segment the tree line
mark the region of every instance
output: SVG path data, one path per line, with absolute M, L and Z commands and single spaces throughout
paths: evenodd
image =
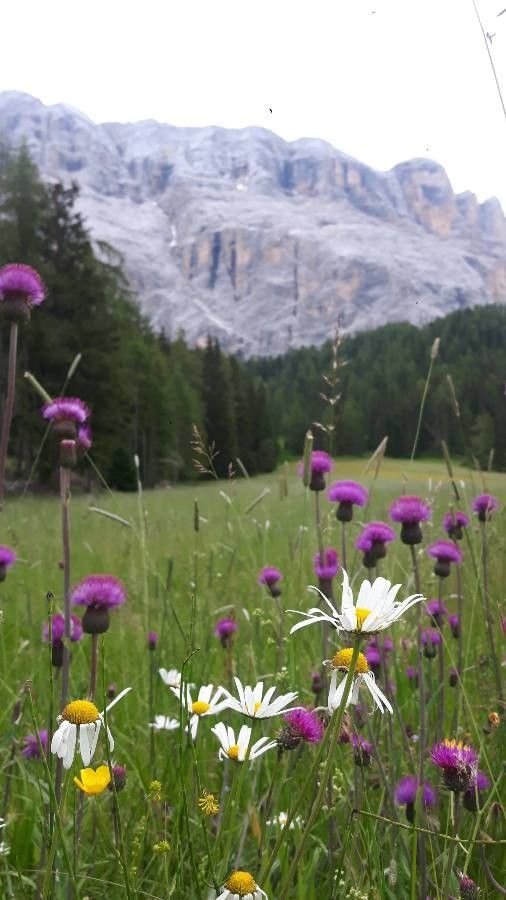
M 409 457 L 413 446 L 422 396 L 436 338 L 440 339 L 437 355 L 434 360 L 418 446 L 418 454 L 441 454 L 441 440 L 446 441 L 453 455 L 470 461 L 473 454 L 485 467 L 493 450 L 493 468 L 506 471 L 506 309 L 499 304 L 456 311 L 419 328 L 407 323 L 391 324 L 344 339 L 339 347 L 339 383 L 334 395 L 340 397 L 333 407 L 321 395 L 329 396 L 328 380 L 332 372 L 332 345 L 329 341 L 320 348 L 301 348 L 274 359 L 257 358 L 248 363 L 249 372 L 263 379 L 269 390 L 271 416 L 277 427 L 277 436 L 287 454 L 299 454 L 305 430 L 314 422 L 335 427 L 324 432 L 317 424 L 314 428 L 320 446 L 339 454 L 370 454 L 388 434 L 388 454 L 395 457 Z

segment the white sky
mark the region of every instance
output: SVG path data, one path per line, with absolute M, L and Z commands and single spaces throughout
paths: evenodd
M 500 198 L 506 210 L 506 126 L 472 0 L 85 0 L 4 0 L 2 11 L 3 38 L 0 59 L 0 89 L 26 90 L 47 103 L 66 102 L 80 109 L 95 121 L 130 121 L 150 117 L 176 125 L 266 126 L 288 140 L 303 136 L 318 137 L 380 170 L 415 156 L 428 156 L 444 164 L 456 191 L 473 190 L 481 201 L 492 194 Z M 501 84 L 506 95 L 506 15 L 496 16 L 506 5 L 506 0 L 476 0 L 486 30 L 496 34 L 491 47 Z

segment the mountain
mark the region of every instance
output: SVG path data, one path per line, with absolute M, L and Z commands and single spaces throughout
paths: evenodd
M 480 204 L 473 193 L 455 194 L 441 165 L 422 158 L 401 163 L 387 172 L 378 172 L 320 140 L 308 139 L 286 142 L 266 129 L 180 128 L 152 121 L 96 124 L 79 111 L 61 103 L 50 107 L 20 91 L 0 93 L 0 134 L 13 147 L 25 141 L 44 178 L 78 182 L 81 188 L 79 207 L 94 238 L 105 254 L 108 244 L 121 254 L 127 275 L 141 305 L 155 326 L 173 335 L 181 327 L 191 343 L 201 342 L 209 332 L 217 336 L 227 350 L 247 355 L 278 354 L 293 346 L 320 344 L 334 331 L 338 319 L 344 332 L 357 331 L 400 319 L 420 324 L 459 308 L 506 300 L 506 220 L 496 198 Z

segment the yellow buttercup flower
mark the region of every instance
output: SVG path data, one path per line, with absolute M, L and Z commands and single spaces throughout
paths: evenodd
M 81 778 L 74 777 L 74 782 L 83 792 L 89 796 L 94 796 L 102 793 L 108 786 L 111 780 L 111 774 L 108 766 L 102 765 L 95 770 L 91 768 L 80 769 Z

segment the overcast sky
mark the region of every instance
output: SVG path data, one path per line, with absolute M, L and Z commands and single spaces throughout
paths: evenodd
M 304 136 L 319 137 L 376 168 L 386 169 L 407 158 L 428 156 L 444 164 L 456 191 L 473 190 L 481 200 L 492 195 L 499 196 L 506 210 L 506 128 L 485 47 L 471 0 L 85 0 L 4 0 L 2 11 L 3 38 L 0 59 L 0 88 L 25 90 L 49 104 L 62 101 L 82 110 L 95 121 L 130 121 L 150 117 L 176 125 L 266 126 L 288 140 Z M 506 5 L 506 0 L 476 0 L 486 30 L 495 35 L 490 47 L 506 94 L 506 15 L 496 16 Z

